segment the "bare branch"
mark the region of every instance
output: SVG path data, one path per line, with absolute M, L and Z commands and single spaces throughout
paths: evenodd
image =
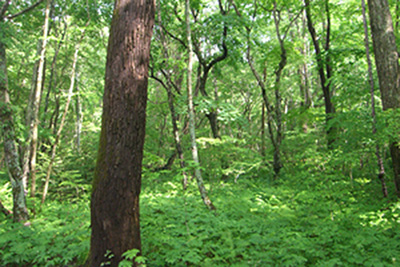
M 38 1 L 27 8 L 15 14 L 9 15 L 5 17 L 8 19 L 13 19 L 19 16 L 20 15 L 21 15 L 28 12 L 33 9 L 37 6 L 43 2 L 43 0 L 38 0 Z

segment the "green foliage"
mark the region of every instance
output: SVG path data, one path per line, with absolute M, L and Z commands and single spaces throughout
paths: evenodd
M 44 206 L 29 222 L 23 225 L 15 223 L 1 217 L 0 226 L 0 262 L 5 266 L 62 266 L 66 265 L 73 266 L 78 266 L 85 261 L 89 248 L 89 207 L 87 202 L 81 201 L 75 204 L 71 203 L 65 204 L 66 203 L 51 202 L 51 205 Z
M 400 244 L 394 239 L 398 230 L 399 203 L 395 203 L 382 210 L 388 204 L 383 201 L 376 201 L 374 205 L 370 205 L 369 195 L 359 189 L 360 184 L 353 182 L 352 188 L 349 181 L 335 175 L 322 177 L 299 171 L 296 176 L 287 179 L 278 185 L 251 179 L 241 180 L 237 183 L 221 183 L 218 188 L 214 188 L 211 197 L 218 209 L 217 217 L 200 206 L 200 199 L 194 187 L 184 194 L 171 185 L 165 183 L 157 186 L 157 195 L 147 185 L 142 198 L 142 225 L 143 253 L 148 256 L 148 266 L 157 266 L 250 266 L 254 265 L 297 266 L 304 266 L 365 265 L 372 266 L 377 263 L 394 266 L 398 258 L 396 251 Z M 367 187 L 372 190 L 372 183 Z
M 132 266 L 132 260 L 135 259 L 135 262 L 141 264 L 141 266 L 145 267 L 145 257 L 141 256 L 138 256 L 139 252 L 139 250 L 137 249 L 131 249 L 133 250 L 129 250 L 123 253 L 122 256 L 125 259 L 121 261 L 118 266 L 121 267 L 128 267 Z
M 339 265 L 352 266 L 357 265 L 374 266 L 381 264 L 394 267 L 398 261 L 399 239 L 400 205 L 396 200 L 391 204 L 375 196 L 380 194 L 373 181 L 361 177 L 351 180 L 339 172 L 329 168 L 330 156 L 326 154 L 314 155 L 316 159 L 305 158 L 306 165 L 291 166 L 279 182 L 272 182 L 267 178 L 244 174 L 236 182 L 232 179 L 215 184 L 210 196 L 217 207 L 217 215 L 210 213 L 202 204 L 196 186 L 192 182 L 187 192 L 182 192 L 180 181 L 170 182 L 174 171 L 166 171 L 162 173 L 145 172 L 141 204 L 142 253 L 146 258 L 146 266 L 272 266 L 332 266 Z M 53 200 L 47 203 L 30 222 L 30 226 L 15 224 L 3 217 L 0 218 L 0 261 L 11 266 L 29 265 L 38 266 L 77 266 L 85 261 L 89 244 L 89 206 L 87 201 L 78 201 L 83 197 L 71 196 L 75 201 L 64 203 Z M 143 262 L 144 258 L 138 255 L 136 250 L 125 252 L 121 266 L 130 266 L 132 259 Z M 2 196 L 10 196 L 10 183 L 5 183 L 0 191 Z M 321 166 L 325 166 L 325 170 L 321 171 Z
M 281 34 L 290 26 L 286 36 L 287 61 L 281 82 L 284 139 L 281 146 L 283 166 L 279 180 L 272 181 L 273 148 L 266 125 L 262 125 L 261 113 L 263 100 L 260 89 L 248 65 L 246 55 L 248 43 L 255 66 L 266 86 L 266 94 L 274 107 L 275 69 L 281 57 L 272 14 L 273 1 L 234 1 L 237 9 L 233 8 L 231 1 L 222 1 L 226 14 L 221 14 L 217 1 L 191 0 L 193 38 L 207 63 L 222 53 L 223 26 L 229 27 L 224 40 L 228 48 L 228 58 L 212 67 L 206 85 L 207 97 L 198 93 L 195 98 L 197 143 L 199 148 L 200 166 L 193 164 L 187 130 L 186 77 L 187 51 L 183 2 L 175 0 L 161 0 L 158 5 L 156 25 L 152 43 L 151 74 L 168 85 L 172 81 L 176 87 L 171 87 L 186 167 L 180 169 L 177 158 L 169 170 L 157 171 L 176 150 L 166 89 L 156 80 L 149 80 L 146 135 L 141 203 L 142 253 L 132 250 L 125 252 L 120 266 L 131 266 L 132 260 L 154 266 L 398 266 L 400 246 L 400 205 L 397 198 L 382 199 L 376 165 L 376 144 L 380 147 L 390 196 L 395 190 L 391 181 L 393 172 L 388 145 L 399 138 L 399 110 L 382 111 L 378 89 L 375 96 L 377 119 L 374 135 L 359 1 L 329 1 L 331 13 L 331 42 L 329 51 L 323 52 L 324 61 L 329 55 L 332 68 L 332 99 L 336 112 L 327 123 L 317 66 L 300 0 L 279 1 Z M 25 225 L 15 224 L 0 213 L 0 264 L 6 266 L 79 266 L 85 261 L 89 247 L 89 201 L 101 124 L 101 103 L 107 42 L 114 1 L 55 1 L 46 59 L 46 73 L 40 113 L 39 148 L 37 164 L 37 196 L 27 201 L 32 219 Z M 13 114 L 18 143 L 23 147 L 28 128 L 25 123 L 26 107 L 29 98 L 43 18 L 43 5 L 23 15 L 0 23 L 0 38 L 7 48 L 7 67 L 11 104 L 7 110 Z M 64 94 L 70 83 L 70 74 L 74 49 L 89 16 L 91 20 L 81 47 L 75 93 L 61 138 L 50 180 L 48 201 L 40 208 L 38 203 L 65 100 Z M 203 206 L 193 180 L 186 192 L 181 190 L 182 170 L 191 178 L 194 167 L 200 167 L 211 199 L 217 208 L 217 215 L 210 213 Z M 319 40 L 326 41 L 326 26 L 325 1 L 311 1 L 311 12 Z M 12 192 L 4 161 L 1 153 L 0 198 L 6 208 L 12 210 Z M 211 138 L 210 126 L 206 116 L 211 111 L 217 111 L 221 139 Z M 76 144 L 77 100 L 82 107 L 82 129 L 79 150 Z M 337 128 L 333 149 L 326 151 L 326 128 Z M 15 0 L 9 9 L 11 15 L 29 6 L 33 1 Z M 305 85 L 310 92 L 311 106 L 305 106 L 304 89 Z M 265 151 L 261 151 L 261 131 L 265 128 Z M 164 28 L 165 45 L 159 41 Z M 194 70 L 200 71 L 195 61 Z M 299 14 L 298 19 L 290 23 Z

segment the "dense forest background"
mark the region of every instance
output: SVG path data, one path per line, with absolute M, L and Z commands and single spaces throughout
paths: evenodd
M 374 56 L 368 12 L 363 16 L 363 1 L 355 0 L 274 1 L 270 0 L 193 0 L 190 4 L 193 57 L 193 95 L 199 163 L 193 160 L 187 98 L 187 38 L 184 0 L 159 0 L 157 10 L 151 52 L 141 199 L 142 260 L 149 266 L 395 266 L 400 264 L 400 204 L 395 184 L 396 162 L 392 161 L 391 148 L 399 139 L 399 109 L 383 109 Z M 6 266 L 79 266 L 85 262 L 90 245 L 90 196 L 100 134 L 107 42 L 114 3 L 110 0 L 63 1 L 47 0 L 32 8 L 34 1 L 0 1 L 0 49 L 4 47 L 6 72 L 1 72 L 2 81 L 7 77 L 9 100 L 2 86 L 2 147 L 0 154 L 0 264 Z M 20 166 L 28 166 L 25 196 L 28 217 L 13 223 L 13 181 L 9 179 L 13 169 L 7 168 L 6 155 L 10 137 L 15 143 Z M 389 4 L 397 44 L 399 44 L 400 1 L 390 0 Z M 197 170 L 201 170 L 204 189 L 199 192 Z M 10 132 L 8 116 L 12 116 L 13 136 Z M 2 13 L 3 7 L 9 2 L 8 12 Z M 204 193 L 213 205 L 206 205 Z M 38 130 L 35 138 L 35 121 Z

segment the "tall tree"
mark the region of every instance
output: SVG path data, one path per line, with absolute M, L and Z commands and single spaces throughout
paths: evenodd
M 193 41 L 193 51 L 196 55 L 199 63 L 197 77 L 196 92 L 199 90 L 203 97 L 209 98 L 206 88 L 207 81 L 211 70 L 216 64 L 226 59 L 228 55 L 228 49 L 226 43 L 228 28 L 225 22 L 223 22 L 222 33 L 221 35 L 222 43 L 221 42 L 222 51 L 218 54 L 207 57 L 201 49 L 202 43 L 199 39 L 194 36 Z M 209 121 L 213 137 L 221 139 L 220 132 L 220 128 L 218 124 L 218 109 L 213 107 L 208 112 L 206 115 Z M 220 12 L 223 17 L 227 16 L 227 12 L 224 8 L 222 4 L 221 0 L 218 0 L 218 4 Z M 215 102 L 218 98 L 214 98 Z M 215 95 L 217 97 L 217 92 Z
M 329 123 L 333 116 L 335 112 L 334 106 L 332 102 L 332 84 L 331 79 L 333 75 L 333 70 L 330 56 L 329 55 L 331 35 L 331 22 L 329 4 L 329 0 L 324 0 L 324 4 L 326 15 L 326 31 L 325 42 L 322 51 L 320 41 L 317 35 L 314 25 L 311 12 L 310 0 L 305 0 L 305 6 L 307 22 L 307 26 L 313 43 L 316 57 L 318 71 L 322 88 L 325 107 L 326 123 L 328 144 L 328 148 L 332 148 L 333 143 L 335 139 L 335 128 Z
M 159 35 L 161 46 L 162 53 L 163 57 L 163 64 L 164 68 L 160 67 L 160 72 L 164 78 L 164 80 L 156 76 L 152 67 L 150 77 L 154 79 L 160 83 L 166 90 L 168 99 L 168 103 L 171 115 L 172 129 L 174 137 L 176 151 L 178 155 L 180 166 L 182 169 L 182 177 L 183 175 L 182 183 L 184 191 L 187 187 L 188 183 L 188 176 L 185 170 L 186 163 L 185 163 L 183 150 L 181 140 L 179 133 L 178 125 L 179 117 L 176 111 L 175 102 L 175 95 L 172 89 L 174 88 L 177 93 L 181 96 L 181 90 L 182 80 L 183 75 L 177 74 L 180 70 L 178 64 L 172 65 L 171 67 L 169 63 L 171 58 L 176 59 L 171 56 L 175 55 L 169 50 L 167 39 L 166 32 L 162 18 L 162 13 L 160 4 L 158 1 L 157 6 L 157 13 L 159 29 Z M 172 72 L 177 78 L 174 80 L 172 76 Z M 178 54 L 178 58 L 181 56 Z
M 39 58 L 35 64 L 31 88 L 31 92 L 26 115 L 26 124 L 29 130 L 23 153 L 23 180 L 25 188 L 27 188 L 28 176 L 31 175 L 31 196 L 34 197 L 36 184 L 36 158 L 38 142 L 39 111 L 39 109 L 41 100 L 42 90 L 45 74 L 45 60 L 49 29 L 50 14 L 51 4 L 52 0 L 46 0 L 45 17 L 43 28 L 43 34 L 42 39 L 38 41 L 38 52 Z
M 212 202 L 208 196 L 201 173 L 198 154 L 197 146 L 196 142 L 195 123 L 195 117 L 193 100 L 192 83 L 192 55 L 193 53 L 191 37 L 190 14 L 190 0 L 185 0 L 185 17 L 187 38 L 188 48 L 187 87 L 188 101 L 189 125 L 189 129 L 191 141 L 191 147 L 193 160 L 195 164 L 195 175 L 199 190 L 204 203 L 211 211 L 216 209 Z
M 145 128 L 148 76 L 148 69 L 150 50 L 150 44 L 155 13 L 155 4 L 153 0 L 115 0 L 114 10 L 108 46 L 106 67 L 105 88 L 103 99 L 103 107 L 102 126 L 97 163 L 93 185 L 91 208 L 91 224 L 92 228 L 90 254 L 88 260 L 88 266 L 99 266 L 107 260 L 106 253 L 110 253 L 114 256 L 109 260 L 111 266 L 117 266 L 124 252 L 131 249 L 141 249 L 139 217 L 139 197 L 141 186 L 141 176 Z
M 396 109 L 400 108 L 400 70 L 398 61 L 399 59 L 391 14 L 387 0 L 368 0 L 369 13 L 372 35 L 373 45 L 375 56 L 375 61 L 377 70 L 382 101 L 383 106 L 383 110 Z M 398 141 L 391 141 L 390 146 L 390 150 L 392 159 L 394 174 L 394 179 L 397 195 L 400 196 L 400 151 Z
M 373 120 L 372 133 L 375 135 L 377 131 L 376 127 L 377 119 L 376 121 L 375 102 L 375 95 L 374 82 L 372 70 L 372 65 L 369 48 L 369 42 L 368 27 L 366 17 L 366 13 L 365 0 L 362 0 L 362 11 L 363 19 L 364 33 L 365 37 L 364 39 L 366 52 L 366 56 L 368 65 L 368 75 L 370 87 L 371 101 L 371 115 Z M 388 192 L 385 180 L 385 170 L 382 158 L 380 154 L 380 147 L 378 143 L 375 148 L 375 153 L 377 160 L 379 171 L 378 177 L 381 182 L 382 191 L 384 197 L 388 197 Z
M 4 143 L 4 149 L 6 161 L 12 186 L 13 198 L 13 212 L 15 221 L 26 221 L 28 218 L 28 211 L 26 205 L 26 203 L 23 180 L 23 172 L 19 160 L 19 155 L 17 147 L 16 140 L 13 116 L 8 88 L 8 83 L 6 61 L 6 54 L 5 45 L 1 39 L 0 42 L 0 96 L 1 102 L 0 111 L 1 127 Z M 3 22 L 1 18 L 0 24 L 3 28 Z
M 23 170 L 20 163 L 19 152 L 17 146 L 14 122 L 14 117 L 8 89 L 8 81 L 6 57 L 6 41 L 4 38 L 5 33 L 3 31 L 5 28 L 5 18 L 10 20 L 31 10 L 42 2 L 41 0 L 17 13 L 6 15 L 9 6 L 12 1 L 7 0 L 0 2 L 0 79 L 0 119 L 4 143 L 4 151 L 12 187 L 13 195 L 13 215 L 15 221 L 26 221 L 28 218 L 28 211 L 26 205 L 25 190 L 23 182 Z
M 47 195 L 50 178 L 52 171 L 53 165 L 55 160 L 57 148 L 61 138 L 61 135 L 66 119 L 69 108 L 73 93 L 73 89 L 75 88 L 76 74 L 77 65 L 80 48 L 81 43 L 85 35 L 85 30 L 91 20 L 89 19 L 85 27 L 85 28 L 82 32 L 80 39 L 77 44 L 75 50 L 71 73 L 70 84 L 64 109 L 58 129 L 56 134 L 54 143 L 52 144 L 51 155 L 50 161 L 47 169 L 44 187 L 42 197 L 41 203 L 44 203 Z

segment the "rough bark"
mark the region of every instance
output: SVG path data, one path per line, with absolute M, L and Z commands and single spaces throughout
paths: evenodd
M 368 27 L 366 19 L 366 13 L 365 0 L 362 0 L 362 10 L 363 18 L 364 34 L 365 38 L 364 39 L 366 52 L 366 56 L 368 65 L 368 78 L 370 86 L 371 106 L 371 115 L 373 119 L 372 132 L 374 136 L 377 132 L 376 125 L 377 121 L 376 117 L 375 106 L 375 93 L 373 76 L 372 69 L 372 65 L 369 48 L 369 42 Z M 378 178 L 381 183 L 382 192 L 384 197 L 388 197 L 388 192 L 385 180 L 385 170 L 382 158 L 380 154 L 380 148 L 378 144 L 375 147 L 375 154 L 377 158 L 377 165 L 379 169 Z
M 3 136 L 3 142 L 5 157 L 12 186 L 13 202 L 13 209 L 14 221 L 24 221 L 28 220 L 28 211 L 26 206 L 26 202 L 23 181 L 23 175 L 22 166 L 20 165 L 18 149 L 17 149 L 15 132 L 13 116 L 8 89 L 7 67 L 6 62 L 6 49 L 1 36 L 0 38 L 0 116 L 1 128 Z M 3 26 L 3 18 L 0 16 L 0 30 Z M 0 36 L 2 35 L 0 31 Z
M 202 199 L 204 203 L 211 211 L 216 209 L 211 200 L 208 196 L 204 183 L 201 172 L 196 141 L 195 124 L 195 117 L 193 101 L 192 82 L 192 53 L 193 53 L 191 37 L 190 15 L 189 13 L 190 5 L 189 0 L 185 0 L 185 14 L 186 28 L 188 48 L 188 56 L 187 79 L 188 108 L 189 118 L 189 128 L 191 143 L 191 147 L 193 160 L 195 164 L 195 176 Z
M 382 101 L 383 106 L 383 110 L 396 109 L 400 108 L 400 70 L 398 61 L 399 59 L 393 27 L 393 24 L 388 2 L 387 0 L 368 0 L 370 21 L 372 34 L 373 45 L 375 56 L 375 61 L 377 70 Z M 394 174 L 394 179 L 397 195 L 400 196 L 400 150 L 398 145 L 398 141 L 391 141 L 390 146 L 390 150 L 392 159 Z
M 115 3 L 107 54 L 105 85 L 103 100 L 102 126 L 99 149 L 93 187 L 91 206 L 91 244 L 88 265 L 93 266 L 101 266 L 102 262 L 109 261 L 111 266 L 117 266 L 121 259 L 121 255 L 128 250 L 141 248 L 139 217 L 139 197 L 141 186 L 141 175 L 145 129 L 145 123 L 148 77 L 148 68 L 150 52 L 150 44 L 155 12 L 155 3 L 151 0 L 117 0 Z M 108 252 L 114 256 L 110 259 L 104 257 Z

